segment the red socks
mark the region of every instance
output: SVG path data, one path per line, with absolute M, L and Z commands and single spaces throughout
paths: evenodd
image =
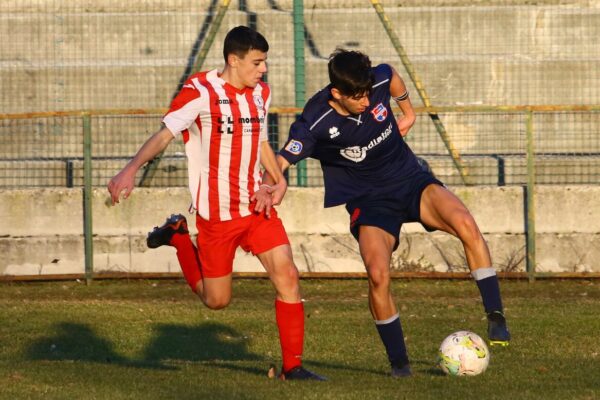
M 189 234 L 177 234 L 177 233 L 172 236 L 170 244 L 176 248 L 177 252 L 177 257 L 184 276 L 188 284 L 191 288 L 193 292 L 196 292 L 196 287 L 198 283 L 202 278 L 202 275 L 197 250 L 192 242 Z
M 280 340 L 282 351 L 283 367 L 283 371 L 287 372 L 296 367 L 302 365 L 302 359 L 304 336 L 304 310 L 303 303 L 286 303 L 277 299 L 275 303 L 276 319 L 279 331 Z

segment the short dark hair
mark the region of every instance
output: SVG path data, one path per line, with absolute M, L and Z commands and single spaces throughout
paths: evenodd
M 226 63 L 227 63 L 227 59 L 230 54 L 234 54 L 239 57 L 242 58 L 251 50 L 255 49 L 266 53 L 269 49 L 268 43 L 264 36 L 258 32 L 246 26 L 237 26 L 229 31 L 225 37 L 223 49 L 223 55 Z
M 362 96 L 370 93 L 373 85 L 374 79 L 371 69 L 371 62 L 368 56 L 358 51 L 352 51 L 341 49 L 337 49 L 330 55 L 328 66 L 329 78 L 332 86 L 338 90 L 342 95 L 351 97 Z

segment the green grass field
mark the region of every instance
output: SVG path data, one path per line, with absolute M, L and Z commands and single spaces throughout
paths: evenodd
M 234 284 L 234 301 L 226 310 L 214 311 L 206 310 L 182 281 L 97 281 L 90 285 L 74 282 L 0 284 L 0 399 L 329 399 L 600 399 L 600 283 L 596 281 L 502 281 L 502 289 L 513 340 L 509 348 L 493 348 L 489 369 L 478 377 L 447 377 L 435 367 L 437 349 L 443 338 L 453 331 L 467 329 L 485 336 L 485 322 L 475 284 L 471 281 L 395 280 L 394 291 L 403 322 L 414 373 L 412 378 L 397 380 L 390 378 L 385 354 L 367 308 L 367 285 L 365 280 L 302 280 L 307 315 L 306 324 L 305 365 L 331 379 L 324 383 L 284 382 L 266 378 L 269 364 L 279 365 L 280 352 L 274 315 L 272 288 L 267 280 L 237 280 Z

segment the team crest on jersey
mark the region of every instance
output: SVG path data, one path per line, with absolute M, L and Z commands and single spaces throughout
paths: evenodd
M 379 122 L 384 122 L 387 116 L 387 110 L 383 103 L 378 103 L 371 111 L 375 120 Z
M 264 106 L 264 102 L 262 96 L 258 95 L 255 95 L 253 96 L 254 102 L 257 108 L 262 109 Z
M 366 157 L 367 151 L 367 147 L 355 146 L 344 148 L 345 149 L 340 149 L 340 154 L 345 158 L 349 160 L 357 163 L 363 161 Z
M 331 139 L 332 139 L 340 135 L 340 133 L 341 133 L 337 127 L 333 126 L 334 127 L 329 128 L 329 134 Z
M 294 155 L 298 155 L 302 152 L 303 146 L 302 142 L 293 139 L 286 145 L 285 149 L 289 152 Z

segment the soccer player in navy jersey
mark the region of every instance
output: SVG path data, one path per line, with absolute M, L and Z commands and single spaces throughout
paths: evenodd
M 403 80 L 390 65 L 384 64 L 372 67 L 368 56 L 356 51 L 338 50 L 332 54 L 328 65 L 330 84 L 315 94 L 307 103 L 300 117 L 291 126 L 288 140 L 276 158 L 282 170 L 309 156 L 321 161 L 325 190 L 325 208 L 345 204 L 350 217 L 350 231 L 357 240 L 368 276 L 369 288 L 369 307 L 390 361 L 394 377 L 410 376 L 411 371 L 399 315 L 390 290 L 390 264 L 392 253 L 398 247 L 401 224 L 408 222 L 420 222 L 428 231 L 441 230 L 458 237 L 462 242 L 471 273 L 480 291 L 488 321 L 488 336 L 492 344 L 508 345 L 510 338 L 504 315 L 498 280 L 487 245 L 473 217 L 461 201 L 427 170 L 419 165 L 417 158 L 403 139 L 415 122 L 416 116 Z M 391 98 L 399 105 L 402 115 L 396 119 L 390 106 Z
M 189 186 L 198 234 L 196 245 L 192 242 L 185 217 L 180 214 L 171 216 L 164 224 L 150 232 L 147 239 L 148 248 L 156 248 L 164 245 L 174 247 L 184 276 L 191 289 L 209 309 L 225 308 L 231 300 L 233 259 L 238 246 L 254 254 L 266 270 L 276 291 L 275 312 L 282 352 L 282 371 L 279 378 L 286 380 L 325 380 L 325 378 L 305 369 L 302 364 L 304 337 L 304 308 L 300 295 L 299 277 L 285 229 L 275 210 L 255 211 L 257 200 L 262 204 L 277 201 L 284 195 L 287 187 L 267 138 L 267 117 L 271 96 L 270 87 L 261 79 L 267 71 L 268 42 L 261 34 L 246 26 L 238 26 L 228 32 L 223 43 L 224 68 L 196 73 L 188 78 L 163 119 L 164 126 L 146 141 L 124 168 L 110 180 L 108 187 L 113 204 L 118 203 L 121 197 L 127 198 L 135 187 L 135 175 L 143 165 L 165 150 L 173 139 L 183 140 L 188 161 Z M 261 184 L 260 165 L 275 178 L 276 184 L 268 189 Z

